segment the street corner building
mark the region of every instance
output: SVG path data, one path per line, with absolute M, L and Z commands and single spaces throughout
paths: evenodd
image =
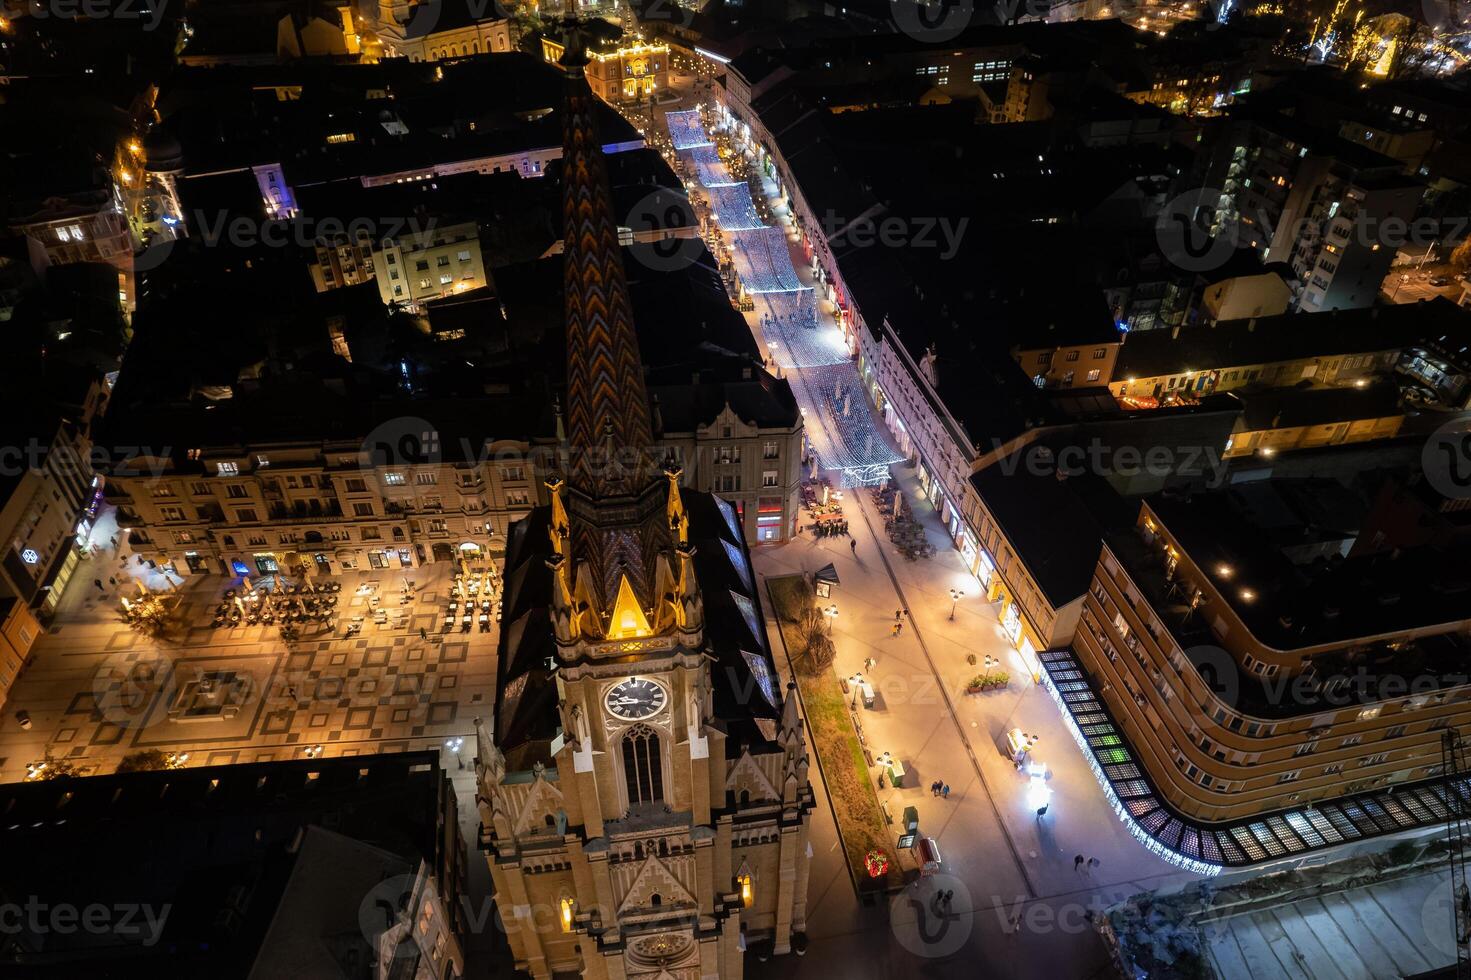
M 588 977 L 741 977 L 748 947 L 785 953 L 804 940 L 813 791 L 795 688 L 780 689 L 747 548 L 733 506 L 709 494 L 681 487 L 677 466 L 655 464 L 648 400 L 600 143 L 595 132 L 584 48 L 572 26 L 565 53 L 565 309 L 568 352 L 566 478 L 549 480 L 550 501 L 513 526 L 509 538 L 494 715 L 478 724 L 477 775 L 483 842 L 516 966 L 540 978 L 573 971 Z

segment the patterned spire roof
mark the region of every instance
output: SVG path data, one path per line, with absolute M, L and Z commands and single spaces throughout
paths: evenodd
M 593 497 L 635 494 L 655 471 L 651 464 L 653 443 L 647 397 L 605 162 L 594 115 L 597 102 L 585 78 L 585 43 L 575 21 L 568 20 L 562 65 L 566 74 L 563 172 L 565 324 L 567 343 L 567 437 L 572 456 L 568 485 Z
M 593 611 L 607 624 L 626 576 L 642 608 L 653 609 L 658 593 L 659 555 L 672 547 L 665 515 L 666 481 L 655 463 L 649 408 L 607 170 L 594 115 L 599 103 L 585 79 L 586 46 L 575 19 L 568 18 L 562 64 L 566 77 L 563 168 L 564 248 L 564 307 L 567 350 L 566 434 L 571 458 L 567 482 L 571 551 Z

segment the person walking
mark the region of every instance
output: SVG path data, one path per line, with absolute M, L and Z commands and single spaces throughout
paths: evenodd
M 950 793 L 950 787 L 947 783 L 942 786 L 941 794 L 942 798 L 947 799 Z
M 1101 861 L 1095 857 L 1090 857 L 1087 862 L 1087 866 L 1090 871 L 1101 867 Z
M 895 636 L 902 634 L 903 623 L 904 622 L 900 621 L 895 623 Z
M 891 637 L 897 637 L 899 634 L 900 624 L 896 621 L 891 628 Z
M 937 780 L 931 783 L 932 796 L 938 797 L 940 790 L 943 785 L 941 781 Z
M 1082 854 L 1075 855 L 1075 872 L 1081 871 L 1086 860 Z
M 94 584 L 99 591 L 100 592 L 105 592 L 104 587 L 100 579 L 95 579 Z
M 419 630 L 419 634 L 422 642 L 427 640 L 427 632 L 426 628 L 421 626 Z
M 850 539 L 850 549 L 853 555 L 856 557 L 856 540 Z
M 895 622 L 899 622 L 901 618 L 902 610 L 896 609 L 894 618 Z

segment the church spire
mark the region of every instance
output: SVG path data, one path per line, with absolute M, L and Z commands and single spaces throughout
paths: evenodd
M 567 433 L 571 458 L 570 486 L 596 498 L 637 493 L 651 475 L 652 436 L 648 403 L 607 172 L 596 123 L 597 100 L 585 79 L 586 41 L 577 21 L 570 17 L 565 21 L 565 47 L 561 63 L 566 76 L 563 169 L 565 327 L 567 343 Z

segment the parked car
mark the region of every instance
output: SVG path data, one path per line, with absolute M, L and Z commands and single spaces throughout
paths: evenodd
M 1451 281 L 1448 277 L 1441 275 L 1430 277 L 1429 282 L 1431 286 L 1442 287 L 1449 285 Z

